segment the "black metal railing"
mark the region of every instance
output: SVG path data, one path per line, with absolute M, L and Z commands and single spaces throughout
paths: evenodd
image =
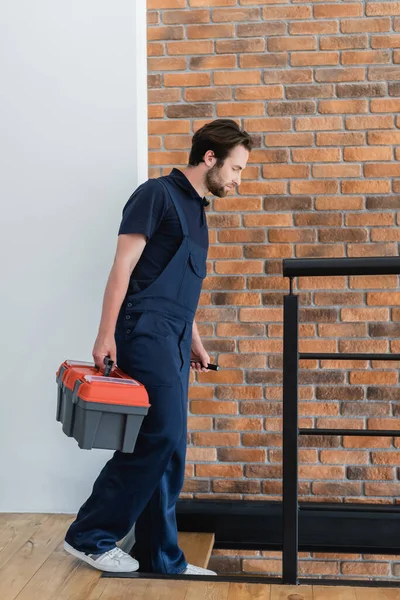
M 301 276 L 312 277 L 316 276 L 367 275 L 400 274 L 400 257 L 369 257 L 371 258 L 283 259 L 283 276 L 290 278 L 290 291 L 284 298 L 283 369 L 283 574 L 283 583 L 292 585 L 298 583 L 298 553 L 299 523 L 298 480 L 298 435 L 305 435 L 400 436 L 400 430 L 330 429 L 298 429 L 298 374 L 299 360 L 324 359 L 347 360 L 375 360 L 379 361 L 400 360 L 400 354 L 383 354 L 299 353 L 299 296 L 293 293 L 293 278 Z

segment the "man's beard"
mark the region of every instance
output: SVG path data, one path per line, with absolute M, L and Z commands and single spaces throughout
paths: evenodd
M 225 197 L 228 193 L 225 188 L 220 178 L 220 167 L 214 165 L 206 174 L 205 178 L 205 182 L 208 190 L 215 196 L 220 197 Z

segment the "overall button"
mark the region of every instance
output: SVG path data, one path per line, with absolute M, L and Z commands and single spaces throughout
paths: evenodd
M 126 315 L 126 319 L 130 320 L 129 319 L 131 318 L 130 315 Z
M 132 307 L 132 303 L 128 303 L 127 306 L 128 308 Z

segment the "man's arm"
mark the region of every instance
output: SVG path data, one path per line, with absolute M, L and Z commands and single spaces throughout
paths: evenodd
M 198 330 L 196 322 L 194 320 L 193 324 L 192 335 L 191 358 L 191 369 L 204 372 L 208 370 L 207 365 L 210 361 L 210 357 L 204 347 L 201 340 Z
M 104 366 L 104 360 L 105 356 L 110 356 L 111 360 L 116 361 L 115 327 L 119 312 L 127 291 L 131 274 L 135 267 L 146 245 L 147 240 L 145 235 L 139 234 L 119 234 L 116 253 L 114 261 L 107 283 L 104 295 L 101 319 L 97 338 L 93 350 L 93 357 L 96 365 L 100 368 Z

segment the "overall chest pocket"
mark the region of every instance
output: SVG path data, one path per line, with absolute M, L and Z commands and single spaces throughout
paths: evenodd
M 189 254 L 189 263 L 193 272 L 200 278 L 204 279 L 207 273 L 205 257 L 201 257 L 196 251 L 191 250 Z

